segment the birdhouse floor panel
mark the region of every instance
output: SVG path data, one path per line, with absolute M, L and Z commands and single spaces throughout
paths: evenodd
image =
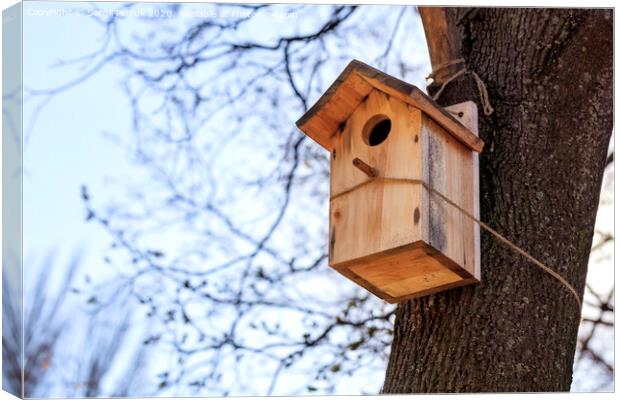
M 386 301 L 392 303 L 423 296 L 451 288 L 479 282 L 475 277 L 425 242 L 421 240 L 410 244 L 331 266 L 342 274 Z

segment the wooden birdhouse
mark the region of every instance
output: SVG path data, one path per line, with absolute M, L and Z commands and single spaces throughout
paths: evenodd
M 297 121 L 297 127 L 331 153 L 329 241 L 329 266 L 388 302 L 397 302 L 480 281 L 479 226 L 460 210 L 431 192 L 430 187 L 478 219 L 478 155 L 484 144 L 477 136 L 476 106 L 470 102 L 445 109 L 415 87 L 354 59 L 311 109 Z

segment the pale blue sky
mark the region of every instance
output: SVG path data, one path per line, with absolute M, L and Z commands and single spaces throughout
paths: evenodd
M 110 237 L 99 225 L 86 222 L 84 205 L 80 195 L 80 185 L 87 184 L 96 204 L 105 205 L 106 201 L 126 194 L 120 181 L 127 179 L 140 182 L 141 172 L 129 160 L 129 151 L 108 138 L 106 131 L 122 137 L 130 137 L 132 132 L 130 108 L 127 97 L 122 88 L 123 69 L 113 64 L 105 67 L 83 82 L 56 95 L 47 102 L 46 96 L 31 96 L 26 99 L 24 120 L 26 137 L 24 153 L 24 226 L 25 288 L 29 289 L 36 280 L 37 269 L 51 251 L 58 251 L 55 266 L 61 266 L 68 262 L 77 250 L 83 251 L 82 273 L 87 273 L 93 281 L 111 276 L 110 266 L 102 261 L 110 242 Z M 24 73 L 26 89 L 34 91 L 58 87 L 72 81 L 84 71 L 71 65 L 58 66 L 59 61 L 75 59 L 98 49 L 102 32 L 101 27 L 88 17 L 75 15 L 75 9 L 88 9 L 78 3 L 25 2 L 24 7 Z M 245 149 L 231 148 L 224 152 L 221 161 L 222 167 L 243 163 L 248 169 L 267 168 L 266 159 L 261 161 L 256 146 Z M 339 290 L 336 280 L 327 281 L 317 275 L 317 284 L 308 283 L 308 295 L 317 292 L 316 285 L 321 296 L 332 297 L 329 291 Z M 358 376 L 341 383 L 344 393 L 350 393 L 349 385 L 357 386 L 366 379 L 376 381 L 377 391 L 381 383 L 381 371 L 375 371 L 370 377 Z M 260 203 L 248 196 L 245 215 L 238 214 L 239 218 L 251 220 L 263 214 Z M 256 26 L 250 29 L 260 32 L 264 40 L 282 33 L 273 31 L 267 19 L 257 19 Z M 303 374 L 297 384 L 291 374 L 276 393 L 285 393 L 304 383 Z M 159 353 L 154 368 L 174 360 L 171 354 Z M 318 229 L 323 229 L 327 221 L 327 208 L 321 211 L 323 218 L 314 218 Z M 261 377 L 260 370 L 254 370 L 251 375 L 265 384 L 269 382 L 269 376 Z M 302 18 L 289 26 L 291 30 L 303 29 L 304 23 Z M 72 14 L 54 15 L 53 10 L 62 10 L 72 7 Z M 378 51 L 360 43 L 360 52 L 367 51 L 372 54 Z M 119 4 L 98 4 L 103 9 L 114 10 Z M 170 242 L 170 234 L 152 240 Z M 423 38 L 420 30 L 411 35 L 419 40 Z M 326 78 L 326 82 L 333 79 L 339 71 L 334 68 L 333 75 Z M 415 83 L 422 86 L 424 79 L 420 75 Z M 222 180 L 222 190 L 227 191 L 226 180 Z M 299 202 L 297 210 L 304 211 L 303 202 Z M 316 12 L 323 13 L 328 9 L 317 7 Z M 291 114 L 290 123 L 292 129 L 295 116 Z M 421 62 L 428 62 L 421 51 Z M 52 287 L 61 282 L 49 282 Z M 287 235 L 284 226 L 283 239 Z

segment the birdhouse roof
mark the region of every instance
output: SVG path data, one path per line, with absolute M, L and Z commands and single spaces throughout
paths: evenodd
M 332 138 L 338 131 L 342 123 L 348 119 L 373 89 L 379 90 L 419 109 L 427 115 L 463 144 L 473 151 L 481 152 L 484 142 L 424 93 L 417 87 L 378 70 L 358 60 L 352 60 L 322 96 L 318 100 L 296 123 L 299 129 L 330 152 L 333 146 Z

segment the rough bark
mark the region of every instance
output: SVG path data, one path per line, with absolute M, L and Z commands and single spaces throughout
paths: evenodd
M 468 68 L 478 73 L 487 86 L 495 113 L 488 117 L 480 114 L 480 133 L 486 145 L 480 159 L 481 218 L 501 233 L 564 276 L 582 294 L 584 289 L 587 267 L 607 150 L 612 128 L 612 92 L 613 12 L 609 10 L 530 9 L 475 9 L 449 8 L 446 14 L 448 21 L 456 27 L 448 40 L 457 40 Z M 562 285 L 482 231 L 482 283 L 403 303 L 397 309 L 394 339 L 383 391 L 387 393 L 525 391 L 566 391 L 570 389 L 579 318 L 575 301 Z M 469 76 L 449 84 L 439 100 L 443 106 L 478 97 Z

